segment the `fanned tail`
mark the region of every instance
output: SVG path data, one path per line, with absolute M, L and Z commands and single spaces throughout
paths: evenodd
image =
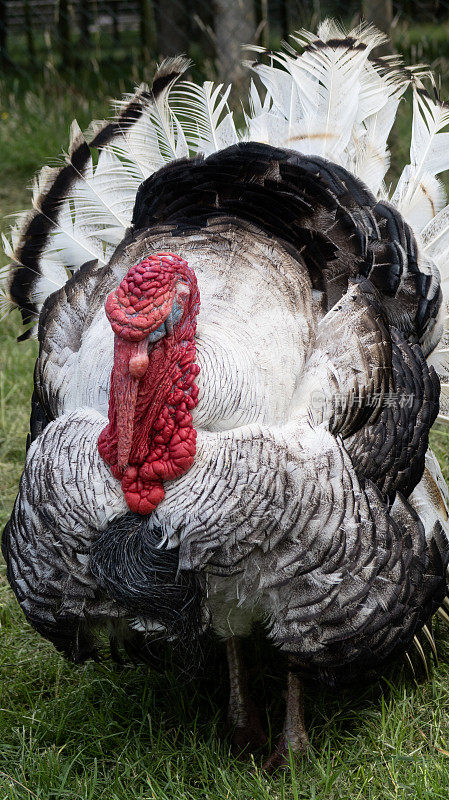
M 267 53 L 261 48 L 252 48 L 261 54 L 260 61 L 248 64 L 265 86 L 266 94 L 263 104 L 253 84 L 250 99 L 251 113 L 246 118 L 249 138 L 315 155 L 321 155 L 348 169 L 363 180 L 373 193 L 377 194 L 389 165 L 388 136 L 393 124 L 399 100 L 410 82 L 410 74 L 402 70 L 400 58 L 388 58 L 370 62 L 369 57 L 373 49 L 386 40 L 373 26 L 362 25 L 346 34 L 332 21 L 327 20 L 319 26 L 317 36 L 302 30 L 292 37 L 299 52 L 287 45 L 284 52 Z M 263 64 L 263 58 L 268 56 L 271 64 Z
M 189 155 L 187 144 L 168 107 L 167 96 L 173 84 L 190 64 L 184 57 L 165 60 L 156 73 L 151 92 L 144 84 L 120 104 L 116 119 L 97 124 L 89 145 L 75 121 L 72 125 L 70 143 L 65 165 L 58 169 L 44 168 L 36 179 L 33 191 L 33 209 L 21 216 L 11 234 L 11 242 L 3 237 L 4 250 L 12 260 L 0 273 L 2 311 L 6 312 L 12 307 L 20 307 L 24 324 L 30 327 L 21 338 L 27 338 L 35 333 L 39 314 L 46 297 L 63 285 L 74 271 L 87 261 L 95 261 L 105 265 L 130 224 L 136 193 L 141 181 L 171 158 Z M 92 153 L 98 151 L 98 159 L 95 166 Z

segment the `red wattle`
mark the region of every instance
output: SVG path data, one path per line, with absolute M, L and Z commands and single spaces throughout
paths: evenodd
M 196 450 L 196 432 L 193 426 L 191 412 L 198 402 L 198 389 L 194 381 L 200 369 L 195 362 L 196 352 L 195 343 L 196 319 L 199 308 L 199 295 L 195 275 L 184 260 L 172 254 L 158 254 L 142 261 L 148 273 L 149 262 L 156 279 L 158 275 L 165 290 L 159 291 L 152 285 L 147 285 L 139 298 L 139 303 L 143 302 L 150 291 L 163 300 L 165 318 L 159 320 L 157 328 L 171 311 L 173 299 L 167 313 L 165 305 L 167 296 L 175 297 L 177 281 L 182 281 L 183 311 L 171 334 L 163 337 L 150 350 L 147 368 L 144 372 L 145 357 L 135 337 L 136 331 L 135 320 L 130 307 L 135 298 L 130 291 L 131 273 L 135 276 L 137 267 L 132 268 L 114 295 L 120 295 L 120 304 L 128 300 L 124 338 L 122 326 L 113 325 L 116 335 L 116 358 L 112 374 L 109 407 L 109 423 L 99 436 L 98 445 L 101 457 L 110 465 L 112 472 L 121 482 L 127 504 L 132 511 L 141 514 L 150 514 L 164 497 L 164 482 L 179 477 L 192 466 Z M 117 413 L 117 383 L 123 376 L 122 352 L 129 348 L 128 364 L 129 374 L 133 379 L 140 378 L 134 412 L 132 442 L 126 467 L 120 469 L 118 461 L 118 447 L 120 420 Z M 108 303 L 116 322 L 118 305 L 111 300 L 114 294 L 107 299 L 106 310 L 109 318 Z M 145 330 L 143 314 L 139 313 L 141 329 L 148 336 L 149 321 Z M 147 309 L 148 317 L 154 321 L 154 306 L 150 303 Z M 160 273 L 155 268 L 156 260 L 160 267 Z M 185 293 L 185 283 L 190 290 Z M 127 329 L 128 321 L 133 329 Z

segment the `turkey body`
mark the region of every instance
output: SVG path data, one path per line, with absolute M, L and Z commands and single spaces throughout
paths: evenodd
M 393 207 L 377 202 L 359 180 L 330 162 L 259 144 L 244 143 L 205 159 L 175 162 L 148 179 L 139 190 L 131 228 L 105 268 L 89 262 L 46 301 L 39 323 L 40 352 L 36 367 L 31 444 L 14 511 L 2 540 L 9 578 L 28 620 L 72 658 L 81 660 L 94 654 L 91 632 L 104 626 L 125 637 L 140 636 L 141 646 L 153 637 L 183 638 L 210 628 L 221 638 L 245 637 L 261 621 L 274 644 L 292 657 L 302 674 L 332 683 L 377 668 L 406 648 L 444 599 L 449 553 L 442 500 L 432 501 L 432 487 L 443 480 L 427 451 L 429 430 L 438 410 L 439 381 L 425 359 L 438 335 L 441 294 L 436 276 L 420 269 L 414 234 Z M 193 417 L 198 449 L 191 469 L 165 485 L 165 497 L 149 517 L 129 513 L 120 485 L 98 453 L 97 440 L 107 421 L 110 377 L 114 361 L 114 337 L 104 311 L 105 298 L 148 253 L 177 252 L 196 274 L 201 300 L 196 337 L 199 396 Z

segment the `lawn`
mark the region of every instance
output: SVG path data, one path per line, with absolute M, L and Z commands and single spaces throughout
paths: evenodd
M 261 773 L 262 753 L 246 764 L 233 759 L 222 722 L 226 703 L 226 672 L 220 665 L 203 678 L 183 684 L 175 674 L 158 675 L 142 666 L 117 666 L 107 662 L 76 667 L 66 662 L 26 624 L 7 584 L 4 564 L 0 569 L 0 800 L 51 799 L 144 800 L 332 800 L 447 799 L 449 768 L 449 640 L 441 626 L 435 625 L 440 660 L 426 682 L 415 658 L 416 679 L 406 664 L 398 664 L 373 685 L 359 685 L 338 694 L 309 688 L 306 699 L 306 720 L 311 736 L 311 750 L 302 763 L 273 778 Z M 71 88 L 14 94 L 14 86 L 3 85 L 0 112 L 0 216 L 28 207 L 27 187 L 36 169 L 44 163 L 53 163 L 61 145 L 66 144 L 70 120 L 76 114 L 82 126 L 107 112 L 103 97 L 112 94 L 114 87 L 83 100 L 81 91 Z M 17 344 L 18 319 L 14 314 L 1 324 L 0 387 L 0 521 L 2 526 L 9 517 L 23 464 L 36 345 L 32 342 Z M 254 670 L 254 690 L 262 708 L 267 707 L 266 723 L 274 742 L 282 724 L 282 674 L 271 654 L 265 669 Z M 448 433 L 441 431 L 433 433 L 433 443 L 449 478 Z M 264 650 L 256 646 L 254 660 L 262 661 Z M 406 108 L 401 130 L 407 127 Z

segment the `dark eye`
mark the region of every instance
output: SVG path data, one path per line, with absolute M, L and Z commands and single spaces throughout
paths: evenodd
M 165 321 L 159 328 L 149 334 L 148 341 L 149 339 L 149 347 L 166 335 L 167 331 Z

